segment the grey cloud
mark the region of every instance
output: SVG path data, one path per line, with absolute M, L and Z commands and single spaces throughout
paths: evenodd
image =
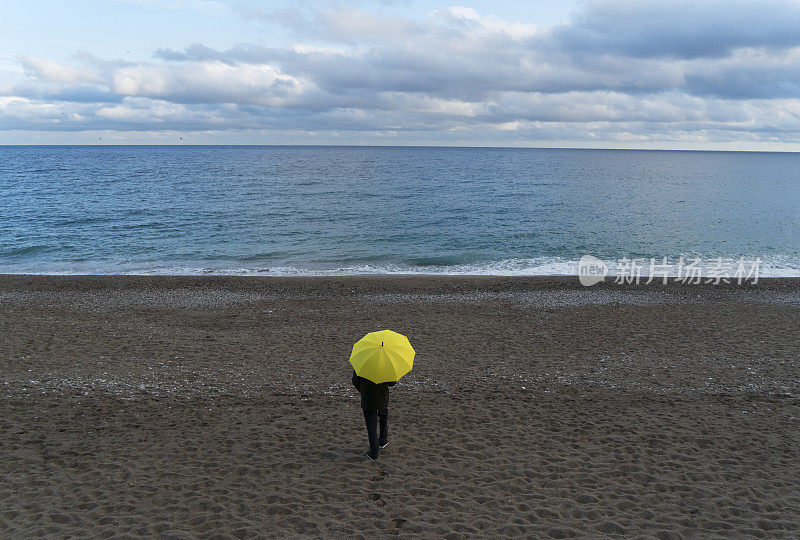
M 156 57 L 171 61 L 218 61 L 232 63 L 266 63 L 278 66 L 287 73 L 309 80 L 325 92 L 340 95 L 395 91 L 432 93 L 441 96 L 479 101 L 492 91 L 538 92 L 609 91 L 632 93 L 654 93 L 677 90 L 696 95 L 710 95 L 740 99 L 797 96 L 797 59 L 787 66 L 762 67 L 762 60 L 743 57 L 727 65 L 725 74 L 717 66 L 703 61 L 708 57 L 725 53 L 736 60 L 736 50 L 746 47 L 800 43 L 793 21 L 800 7 L 786 2 L 772 2 L 765 7 L 753 2 L 727 5 L 727 9 L 703 3 L 658 4 L 649 2 L 592 2 L 576 20 L 530 39 L 515 39 L 505 32 L 489 32 L 473 19 L 462 25 L 451 23 L 459 17 L 438 17 L 446 22 L 408 23 L 355 51 L 347 47 L 302 51 L 242 45 L 221 52 L 196 44 L 182 51 L 159 50 Z M 752 27 L 753 20 L 774 22 L 775 32 Z M 357 32 L 362 25 L 355 24 L 352 30 L 362 41 L 376 30 Z M 391 20 L 379 20 L 378 29 L 390 25 Z M 313 27 L 317 27 L 330 17 L 320 17 Z
M 547 135 L 562 138 L 679 137 L 692 133 L 723 138 L 736 133 L 749 138 L 780 134 L 787 141 L 800 133 L 800 54 L 800 34 L 788 30 L 799 26 L 798 5 L 785 2 L 749 3 L 658 3 L 648 2 L 591 2 L 568 23 L 544 31 L 515 25 L 462 10 L 445 10 L 425 20 L 385 18 L 363 11 L 327 9 L 317 13 L 284 13 L 297 33 L 303 29 L 312 44 L 269 48 L 245 43 L 222 51 L 197 43 L 180 50 L 158 49 L 152 62 L 137 63 L 100 59 L 86 53 L 76 54 L 77 67 L 30 61 L 30 81 L 4 93 L 26 99 L 6 106 L 0 100 L 0 127 L 27 125 L 37 129 L 201 130 L 216 129 L 257 129 L 341 133 L 435 133 L 445 138 L 461 132 L 465 138 L 485 136 L 503 140 Z
M 605 52 L 633 57 L 668 57 L 692 59 L 702 57 L 722 57 L 741 47 L 761 47 L 784 48 L 800 45 L 800 4 L 790 1 L 765 0 L 754 2 L 715 0 L 680 0 L 667 2 L 651 0 L 602 0 L 591 2 L 568 23 L 554 29 L 542 45 L 591 54 Z
M 231 62 L 225 58 L 232 57 L 237 57 L 241 60 L 243 56 L 237 47 L 235 54 L 230 52 L 226 54 L 198 43 L 186 47 L 182 52 L 167 48 L 158 48 L 153 57 L 168 61 L 226 61 Z
M 711 96 L 735 99 L 753 99 L 796 98 L 800 97 L 800 65 L 779 67 L 749 66 L 743 69 L 729 68 L 716 71 L 712 69 L 687 74 L 685 88 L 687 92 L 696 95 Z

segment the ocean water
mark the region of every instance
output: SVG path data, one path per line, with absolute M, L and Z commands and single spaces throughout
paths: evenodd
M 800 154 L 539 149 L 361 147 L 89 146 L 46 147 L 0 146 L 0 273 L 155 274 L 253 274 L 276 275 L 402 273 L 527 275 L 576 273 L 578 259 L 587 253 L 605 260 L 639 257 L 761 258 L 761 275 L 800 276 Z

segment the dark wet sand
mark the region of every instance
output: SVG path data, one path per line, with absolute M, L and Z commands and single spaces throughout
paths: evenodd
M 553 537 L 643 536 L 660 538 L 753 536 L 795 538 L 800 536 L 800 280 L 768 280 L 753 286 L 580 286 L 574 278 L 420 278 L 40 277 L 0 276 L 0 536 L 221 535 L 242 538 L 255 536 L 502 535 Z M 389 445 L 375 464 L 365 461 L 366 436 L 358 401 L 349 385 L 348 355 L 353 342 L 367 332 L 388 327 L 408 335 L 418 352 L 414 370 L 392 390 Z

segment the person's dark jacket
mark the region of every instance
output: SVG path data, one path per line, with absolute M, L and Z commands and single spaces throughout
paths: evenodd
M 395 382 L 386 382 L 377 384 L 365 378 L 359 376 L 353 370 L 352 382 L 354 387 L 358 390 L 361 395 L 361 403 L 363 410 L 368 411 L 384 410 L 388 406 L 389 398 L 389 388 L 395 385 Z

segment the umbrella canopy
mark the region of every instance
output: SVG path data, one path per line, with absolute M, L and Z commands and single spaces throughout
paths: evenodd
M 412 369 L 415 352 L 406 336 L 390 330 L 383 330 L 369 333 L 355 344 L 351 353 L 350 362 L 359 376 L 366 378 L 377 384 L 384 382 L 392 382 L 398 380 Z

